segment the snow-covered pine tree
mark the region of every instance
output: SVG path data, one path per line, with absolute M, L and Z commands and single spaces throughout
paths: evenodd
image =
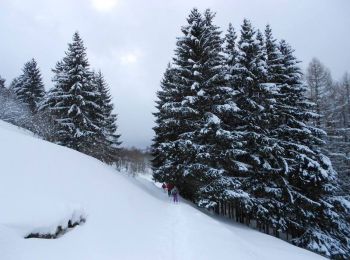
M 232 180 L 228 181 L 229 173 L 222 168 L 225 158 L 219 154 L 227 151 L 218 147 L 223 144 L 230 147 L 230 143 L 225 143 L 224 134 L 228 141 L 229 135 L 221 129 L 221 121 L 218 116 L 237 109 L 231 98 L 234 92 L 231 88 L 224 85 L 222 65 L 222 41 L 218 27 L 213 24 L 214 13 L 207 9 L 202 16 L 197 9 L 193 9 L 187 20 L 189 24 L 181 28 L 184 35 L 178 39 L 173 68 L 168 68 L 162 83 L 162 89 L 158 94 L 159 100 L 157 104 L 157 125 L 155 129 L 156 134 L 153 146 L 155 158 L 153 162 L 155 179 L 160 181 L 173 182 L 178 185 L 183 195 L 188 198 L 195 201 L 202 206 L 213 206 L 223 196 L 225 189 L 227 196 L 235 194 L 226 189 L 230 184 L 231 191 L 234 184 Z
M 9 85 L 8 88 L 12 93 L 14 93 L 14 89 L 15 89 L 18 83 L 19 79 L 19 77 L 17 77 L 13 79 Z
M 199 206 L 210 208 L 217 207 L 220 202 L 232 202 L 248 195 L 241 190 L 241 184 L 238 177 L 233 173 L 238 169 L 242 167 L 241 163 L 236 161 L 232 154 L 239 153 L 237 141 L 237 136 L 231 130 L 230 122 L 236 115 L 238 108 L 233 100 L 236 92 L 231 86 L 227 86 L 225 79 L 224 58 L 222 55 L 222 46 L 223 42 L 219 28 L 213 22 L 214 14 L 208 8 L 203 15 L 205 28 L 203 38 L 202 48 L 195 60 L 196 65 L 193 69 L 201 76 L 197 81 L 198 90 L 196 101 L 196 106 L 201 116 L 198 123 L 199 127 L 194 133 L 191 140 L 196 144 L 197 153 L 195 162 L 188 167 L 188 175 L 192 176 L 201 184 L 196 195 L 196 200 Z
M 165 120 L 166 124 L 176 124 L 173 130 L 174 137 L 171 140 L 163 141 L 159 144 L 160 150 L 166 160 L 162 165 L 155 165 L 154 178 L 159 181 L 164 181 L 176 184 L 179 188 L 182 195 L 189 199 L 194 200 L 194 198 L 199 186 L 198 180 L 192 176 L 187 175 L 187 169 L 196 159 L 197 150 L 195 145 L 191 140 L 194 133 L 199 127 L 200 114 L 196 107 L 197 92 L 200 90 L 198 81 L 202 78 L 197 68 L 201 64 L 196 64 L 200 59 L 200 54 L 202 50 L 202 44 L 206 40 L 202 38 L 205 30 L 202 14 L 196 9 L 192 9 L 187 19 L 188 24 L 182 27 L 183 36 L 177 39 L 174 61 L 174 71 L 175 77 L 173 97 L 169 101 L 162 105 L 161 113 L 172 115 Z
M 179 130 L 177 126 L 178 125 L 177 121 L 174 117 L 172 112 L 168 105 L 175 101 L 177 96 L 179 95 L 179 91 L 176 87 L 176 69 L 169 63 L 165 72 L 163 78 L 161 82 L 161 89 L 157 93 L 157 97 L 156 106 L 157 112 L 154 113 L 156 126 L 153 128 L 155 135 L 152 141 L 152 164 L 154 171 L 154 178 L 161 182 L 169 181 L 172 173 L 160 170 L 162 166 L 166 165 L 168 158 L 163 150 L 163 146 L 167 147 L 167 145 L 176 140 L 177 136 L 178 136 L 177 131 Z
M 260 30 L 257 30 L 256 32 L 257 52 L 256 60 L 257 62 L 257 71 L 256 75 L 258 80 L 258 82 L 265 83 L 269 82 L 267 76 L 268 76 L 267 65 L 266 60 L 267 62 L 267 55 L 266 51 L 265 40 L 263 35 Z
M 6 88 L 5 87 L 5 82 L 6 80 L 0 76 L 0 89 Z
M 274 122 L 276 86 L 266 83 L 267 72 L 266 67 L 266 58 L 264 44 L 262 34 L 256 32 L 249 21 L 245 18 L 241 30 L 241 34 L 238 44 L 238 54 L 234 68 L 232 72 L 233 86 L 238 92 L 235 98 L 239 110 L 236 122 L 231 122 L 234 128 L 234 133 L 239 136 L 238 140 L 241 145 L 241 152 L 237 154 L 235 159 L 245 166 L 236 170 L 236 174 L 242 177 L 243 189 L 249 196 L 238 203 L 236 211 L 244 215 L 239 217 L 241 221 L 248 220 L 253 217 L 258 220 L 259 225 L 272 225 L 277 222 L 278 217 L 269 213 L 276 209 L 277 205 L 273 203 L 278 189 L 275 182 L 276 176 L 281 166 L 279 156 L 281 149 L 270 135 L 271 124 Z
M 223 48 L 224 54 L 224 59 L 225 79 L 226 81 L 231 82 L 232 80 L 232 70 L 236 63 L 236 58 L 238 54 L 238 52 L 236 46 L 237 35 L 233 26 L 230 22 L 229 25 L 226 35 L 225 33 L 224 46 L 224 50 Z
M 5 79 L 1 77 L 1 74 L 0 77 L 0 95 L 3 102 L 4 104 L 4 99 L 5 101 L 8 97 L 9 95 L 9 91 L 5 86 L 6 79 L 5 81 Z M 5 106 L 3 105 L 1 105 L 1 110 L 2 110 L 1 114 L 5 113 Z M 2 118 L 4 117 L 0 116 L 1 119 L 4 119 Z
M 22 102 L 28 106 L 32 113 L 37 112 L 38 106 L 45 94 L 44 83 L 43 85 L 41 74 L 36 62 L 34 58 L 24 65 L 22 73 L 18 78 L 18 80 L 14 86 L 13 84 L 13 90 L 18 100 Z
M 302 82 L 300 68 L 291 48 L 285 41 L 281 41 L 279 47 L 282 57 L 284 81 L 280 88 L 280 97 L 277 102 L 278 111 L 280 115 L 280 125 L 275 132 L 279 144 L 283 149 L 284 172 L 281 172 L 283 187 L 282 191 L 288 200 L 283 207 L 284 219 L 288 228 L 287 232 L 293 236 L 293 242 L 297 245 L 333 258 L 346 259 L 349 255 L 349 240 L 345 238 L 349 236 L 349 226 L 344 219 L 344 212 L 347 212 L 343 198 L 335 197 L 334 193 L 337 188 L 335 183 L 337 176 L 332 167 L 330 160 L 323 154 L 319 148 L 325 133 L 321 130 L 307 124 L 315 115 L 311 112 L 312 104 L 306 98 L 306 89 Z
M 93 74 L 90 70 L 89 64 L 86 55 L 86 49 L 78 32 L 73 34 L 73 42 L 68 44 L 68 49 L 65 56 L 62 61 L 58 62 L 53 70 L 55 74 L 53 81 L 55 85 L 47 94 L 43 103 L 40 109 L 48 109 L 59 129 L 53 139 L 60 144 L 64 145 L 84 153 L 92 155 L 95 155 L 94 147 L 101 132 L 99 125 L 103 117 L 101 107 L 97 104 L 100 94 L 96 86 L 93 81 Z
M 273 38 L 271 30 L 264 36 L 258 29 L 256 37 L 259 48 L 257 57 L 260 63 L 261 72 L 257 74 L 260 82 L 259 86 L 262 90 L 262 94 L 259 95 L 262 100 L 263 111 L 256 121 L 256 126 L 262 131 L 264 140 L 261 145 L 266 145 L 270 146 L 271 151 L 265 148 L 262 152 L 262 157 L 265 162 L 260 173 L 255 170 L 255 174 L 248 184 L 252 184 L 251 188 L 253 189 L 252 195 L 255 204 L 253 214 L 258 217 L 258 227 L 268 233 L 272 232 L 268 228 L 273 228 L 274 235 L 279 236 L 279 232 L 285 230 L 286 226 L 284 215 L 283 207 L 285 200 L 283 192 L 284 188 L 284 180 L 280 173 L 284 170 L 283 150 L 274 136 L 274 130 L 279 121 L 279 113 L 277 103 L 280 96 L 280 88 L 275 82 L 284 77 L 281 76 L 282 70 L 280 58 L 277 47 Z M 272 49 L 275 53 L 271 55 Z M 269 144 L 265 143 L 267 139 Z M 271 59 L 273 56 L 274 60 Z
M 265 45 L 266 55 L 267 75 L 267 79 L 269 83 L 279 83 L 283 81 L 284 77 L 283 78 L 282 58 L 278 48 L 278 44 L 276 43 L 276 39 L 273 37 L 272 32 L 270 25 L 267 25 L 265 29 Z
M 112 99 L 109 88 L 100 70 L 98 73 L 94 73 L 94 83 L 96 86 L 99 93 L 99 98 L 96 103 L 101 108 L 103 117 L 98 124 L 101 130 L 99 138 L 99 144 L 97 144 L 95 149 L 96 153 L 95 157 L 99 158 L 103 161 L 107 163 L 111 163 L 115 161 L 119 146 L 122 143 L 119 141 L 120 135 L 116 133 L 117 129 L 117 125 L 116 123 L 117 119 L 117 115 L 113 113 L 114 105 L 113 107 Z

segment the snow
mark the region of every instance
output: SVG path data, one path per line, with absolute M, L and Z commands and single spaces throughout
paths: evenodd
M 208 117 L 207 118 L 207 123 L 210 124 L 218 125 L 222 122 L 221 121 L 216 115 L 211 113 L 207 113 Z
M 76 259 L 93 260 L 138 259 L 246 259 L 282 259 L 286 260 L 307 259 L 322 259 L 322 257 L 303 249 L 298 248 L 279 239 L 257 232 L 242 225 L 229 223 L 204 213 L 182 200 L 177 205 L 173 204 L 162 190 L 152 182 L 149 175 L 133 178 L 117 172 L 112 168 L 92 158 L 67 148 L 52 144 L 34 137 L 28 132 L 0 121 L 0 212 L 0 260 L 7 260 L 63 260 Z M 65 223 L 70 219 L 77 219 L 83 215 L 87 221 L 82 225 L 77 226 L 57 239 L 24 239 L 25 235 L 32 231 L 47 232 Z
M 196 93 L 198 94 L 196 95 L 200 96 L 204 96 L 205 95 L 205 91 L 202 89 Z

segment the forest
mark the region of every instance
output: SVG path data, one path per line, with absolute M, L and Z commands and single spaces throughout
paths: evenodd
M 333 259 L 350 259 L 350 75 L 346 73 L 342 79 L 334 80 L 328 68 L 315 57 L 303 72 L 293 49 L 287 41 L 274 38 L 271 25 L 266 25 L 263 31 L 256 29 L 249 19 L 244 19 L 240 27 L 235 29 L 231 23 L 225 32 L 215 24 L 215 13 L 208 9 L 202 12 L 195 8 L 189 14 L 177 40 L 174 52 L 165 71 L 157 95 L 154 134 L 151 147 L 145 152 L 122 147 L 118 130 L 117 109 L 113 103 L 109 87 L 101 71 L 91 68 L 84 43 L 79 33 L 75 32 L 62 59 L 58 61 L 53 69 L 52 88 L 44 86 L 39 66 L 34 58 L 23 65 L 21 74 L 8 83 L 0 76 L 0 119 L 31 131 L 43 139 L 75 150 L 94 157 L 107 164 L 130 169 L 134 172 L 143 172 L 151 164 L 154 180 L 161 183 L 171 183 L 177 186 L 182 197 L 202 208 L 285 240 L 293 244 Z

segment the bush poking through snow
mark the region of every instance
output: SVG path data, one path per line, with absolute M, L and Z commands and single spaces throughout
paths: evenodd
M 33 238 L 48 239 L 56 239 L 60 237 L 71 230 L 72 229 L 77 226 L 80 225 L 84 224 L 86 222 L 86 218 L 82 216 L 79 217 L 81 218 L 74 220 L 69 220 L 66 226 L 58 225 L 54 233 L 50 232 L 35 232 L 31 233 L 26 236 L 25 235 L 25 239 Z

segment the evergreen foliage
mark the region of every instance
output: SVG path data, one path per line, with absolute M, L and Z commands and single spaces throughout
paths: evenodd
M 119 135 L 115 134 L 116 127 L 115 123 L 116 117 L 112 112 L 113 107 L 110 102 L 110 97 L 107 87 L 101 74 L 94 75 L 90 68 L 86 53 L 86 49 L 81 38 L 77 32 L 73 36 L 73 42 L 68 45 L 68 49 L 64 58 L 58 62 L 53 70 L 55 74 L 53 81 L 55 85 L 47 94 L 44 101 L 41 106 L 41 110 L 48 110 L 57 126 L 58 130 L 53 139 L 57 143 L 98 158 L 107 162 L 111 162 L 116 148 L 119 144 Z
M 165 181 L 174 183 L 182 189 L 184 196 L 193 200 L 198 187 L 196 179 L 188 175 L 188 168 L 196 158 L 196 147 L 192 140 L 195 130 L 199 128 L 200 113 L 194 104 L 197 102 L 197 94 L 200 90 L 199 81 L 201 77 L 200 72 L 201 67 L 200 59 L 200 54 L 203 50 L 204 37 L 202 38 L 205 29 L 202 15 L 197 9 L 193 9 L 187 19 L 188 25 L 182 27 L 183 36 L 178 38 L 174 61 L 174 71 L 169 70 L 174 76 L 167 76 L 163 82 L 163 89 L 170 88 L 170 94 L 158 93 L 172 96 L 170 100 L 164 103 L 161 108 L 165 115 L 164 119 L 160 118 L 165 127 L 173 125 L 176 125 L 173 130 L 173 138 L 166 138 L 153 146 L 160 147 L 154 152 L 161 154 L 166 158 L 163 164 L 155 169 L 154 178 L 159 181 Z M 174 84 L 174 91 L 171 90 L 171 84 Z M 171 80 L 168 84 L 167 80 Z
M 37 112 L 38 106 L 45 94 L 44 85 L 42 81 L 42 77 L 36 61 L 32 59 L 24 65 L 22 73 L 16 80 L 12 85 L 12 88 L 18 100 L 27 105 L 32 112 Z
M 99 137 L 99 141 L 100 145 L 95 149 L 97 152 L 96 157 L 100 156 L 100 159 L 106 162 L 110 163 L 114 162 L 121 143 L 119 140 L 120 136 L 117 132 L 117 127 L 116 123 L 117 119 L 117 115 L 113 113 L 114 106 L 112 102 L 112 98 L 110 94 L 109 88 L 100 70 L 99 72 L 94 74 L 94 82 L 100 95 L 96 103 L 101 108 L 102 116 L 99 126 L 101 128 L 101 132 Z
M 246 18 L 242 24 L 239 41 L 231 24 L 223 41 L 219 28 L 213 24 L 213 14 L 209 9 L 202 14 L 194 8 L 187 19 L 188 24 L 182 28 L 183 36 L 178 39 L 173 64 L 167 67 L 158 95 L 155 134 L 153 141 L 153 157 L 154 179 L 161 182 L 173 183 L 178 186 L 182 195 L 192 200 L 198 205 L 226 215 L 227 211 L 239 221 L 249 224 L 254 219 L 257 227 L 269 233 L 272 227 L 275 235 L 288 234 L 292 237 L 290 241 L 297 245 L 332 258 L 347 259 L 349 252 L 349 223 L 346 217 L 349 211 L 349 203 L 345 197 L 338 196 L 337 176 L 329 159 L 322 152 L 321 148 L 324 143 L 325 132 L 309 123 L 320 117 L 314 111 L 315 105 L 307 99 L 300 69 L 291 47 L 283 40 L 278 44 L 272 33 L 270 25 L 266 26 L 264 35 L 253 27 Z
M 236 44 L 237 36 L 234 28 L 231 23 L 230 23 L 226 34 L 224 40 L 225 45 L 224 46 L 224 62 L 225 76 L 225 80 L 229 82 L 232 81 L 232 71 L 236 63 L 236 58 L 238 54 L 237 47 L 236 49 Z
M 266 59 L 268 75 L 268 82 L 273 83 L 283 83 L 284 75 L 283 76 L 282 58 L 279 50 L 278 45 L 272 34 L 272 30 L 270 26 L 271 25 L 267 25 L 265 29 L 265 39 Z
M 5 81 L 7 81 L 0 76 L 0 89 L 4 89 L 5 87 Z

